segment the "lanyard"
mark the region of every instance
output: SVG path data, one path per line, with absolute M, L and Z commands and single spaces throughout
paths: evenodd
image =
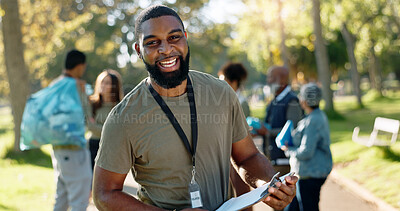
M 155 91 L 153 87 L 149 83 L 149 89 L 153 97 L 157 102 L 166 115 L 181 139 L 189 153 L 192 155 L 192 159 L 193 169 L 195 168 L 195 157 L 197 142 L 198 135 L 197 116 L 195 102 L 193 87 L 191 81 L 189 77 L 187 77 L 187 94 L 189 102 L 190 108 L 191 125 L 192 135 L 192 149 L 190 146 L 188 139 L 176 118 L 166 103 L 159 94 Z

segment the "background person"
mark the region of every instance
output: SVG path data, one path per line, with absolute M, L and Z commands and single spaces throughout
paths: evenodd
M 53 145 L 53 152 L 51 156 L 55 175 L 56 185 L 56 189 L 54 211 L 64 211 L 70 208 L 74 211 L 82 210 L 86 210 L 88 205 L 90 192 L 91 188 L 92 172 L 90 169 L 90 155 L 87 148 L 83 148 L 79 145 L 69 144 L 71 145 Z M 85 82 L 80 79 L 84 73 L 86 68 L 86 56 L 81 52 L 76 50 L 72 50 L 67 53 L 65 64 L 65 69 L 62 75 L 60 76 L 51 83 L 53 83 L 65 77 L 70 77 L 77 80 L 78 90 L 81 97 L 81 102 L 86 112 L 87 100 L 84 87 L 85 87 Z
M 294 126 L 295 127 L 304 114 L 299 104 L 299 101 L 295 93 L 291 90 L 291 86 L 289 84 L 289 70 L 283 66 L 273 66 L 269 68 L 267 76 L 267 81 L 271 89 L 271 93 L 273 93 L 275 97 L 268 105 L 266 111 L 266 116 L 264 121 L 271 126 L 271 130 L 269 130 L 263 126 L 257 132 L 264 137 L 263 148 L 266 155 L 270 158 L 275 170 L 284 174 L 289 173 L 290 169 L 289 160 L 281 149 L 278 148 L 275 142 L 276 137 L 283 127 L 287 120 L 291 120 Z
M 297 184 L 297 192 L 296 197 L 298 204 L 295 199 L 285 210 L 295 211 L 302 210 L 319 210 L 319 199 L 321 187 L 332 169 L 332 157 L 330 149 L 330 133 L 328 120 L 324 112 L 319 109 L 319 104 L 322 94 L 321 90 L 315 83 L 310 83 L 303 86 L 302 87 L 299 95 L 300 103 L 307 115 L 306 117 L 299 122 L 297 127 L 293 133 L 293 140 L 294 146 L 290 147 L 284 146 L 282 147 L 290 157 L 291 170 L 295 172 L 299 175 L 299 180 Z
M 123 96 L 122 86 L 122 82 L 120 74 L 116 71 L 111 69 L 107 69 L 100 73 L 97 78 L 95 83 L 94 94 L 89 97 L 90 102 L 92 110 L 91 117 L 88 123 L 88 128 L 91 133 L 89 140 L 89 148 L 91 156 L 91 161 L 92 169 L 94 169 L 94 161 L 98 151 L 102 128 L 105 121 L 108 115 L 112 108 L 122 100 Z
M 95 204 L 101 210 L 112 210 L 125 209 L 136 210 L 191 209 L 192 205 L 213 211 L 228 199 L 230 160 L 231 155 L 238 166 L 244 170 L 249 184 L 255 187 L 263 184 L 271 178 L 275 172 L 267 158 L 258 151 L 248 133 L 248 127 L 236 95 L 227 83 L 207 74 L 189 70 L 190 53 L 185 30 L 181 19 L 175 11 L 165 6 L 155 5 L 144 10 L 138 15 L 135 25 L 136 50 L 150 75 L 134 88 L 110 113 L 104 126 L 94 172 L 93 193 Z M 270 189 L 274 197 L 268 197 L 263 201 L 274 208 L 283 208 L 294 198 L 296 177 L 286 177 L 287 185 L 278 183 L 279 189 Z M 131 168 L 136 181 L 141 185 L 137 199 L 123 192 L 123 185 L 127 174 Z M 198 197 L 190 197 L 189 188 L 198 185 L 192 193 Z
M 230 85 L 237 94 L 238 98 L 243 110 L 245 117 L 249 117 L 250 115 L 250 108 L 248 103 L 245 97 L 240 93 L 240 89 L 247 77 L 247 71 L 244 66 L 240 63 L 236 63 L 228 62 L 220 69 L 218 73 L 219 79 L 224 80 Z

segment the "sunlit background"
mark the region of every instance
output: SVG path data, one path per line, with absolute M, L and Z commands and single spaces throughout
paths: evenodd
M 266 84 L 266 71 L 273 65 L 286 65 L 290 70 L 291 85 L 296 92 L 302 84 L 312 81 L 322 86 L 323 95 L 322 107 L 328 115 L 331 128 L 331 146 L 335 167 L 340 174 L 355 181 L 392 206 L 400 209 L 400 196 L 398 192 L 400 185 L 400 141 L 386 148 L 360 146 L 352 141 L 352 129 L 359 125 L 363 134 L 367 134 L 371 131 L 375 117 L 380 116 L 395 119 L 400 117 L 400 0 L 165 0 L 0 0 L 0 41 L 0 131 L 0 210 L 51 210 L 55 191 L 51 161 L 49 155 L 51 148 L 45 145 L 42 149 L 19 152 L 19 128 L 26 100 L 29 95 L 45 87 L 62 72 L 66 53 L 75 48 L 87 54 L 87 70 L 83 78 L 89 87 L 93 85 L 97 76 L 102 70 L 111 68 L 121 73 L 125 92 L 129 91 L 147 76 L 147 71 L 134 50 L 134 23 L 139 12 L 151 4 L 165 4 L 175 9 L 183 20 L 187 32 L 191 55 L 190 68 L 217 76 L 218 71 L 227 61 L 242 62 L 250 74 L 240 91 L 250 104 L 252 115 L 261 119 L 265 117 L 265 107 L 271 98 L 270 88 Z M 5 18 L 10 5 L 19 6 L 19 13 L 15 12 L 12 20 Z M 21 36 L 22 44 L 7 48 L 11 42 L 19 43 L 18 31 Z
M 76 48 L 88 54 L 88 70 L 83 78 L 92 85 L 97 74 L 105 68 L 112 68 L 122 72 L 127 91 L 147 75 L 133 48 L 134 40 L 134 20 L 139 11 L 150 5 L 159 3 L 171 6 L 181 15 L 189 35 L 189 41 L 192 53 L 191 68 L 216 75 L 219 68 L 229 60 L 243 62 L 251 74 L 246 83 L 247 88 L 256 87 L 265 84 L 265 74 L 268 67 L 275 64 L 279 65 L 286 64 L 291 68 L 291 77 L 294 83 L 318 80 L 314 53 L 315 49 L 313 30 L 312 1 L 284 0 L 195 0 L 187 1 L 165 0 L 154 1 L 148 0 L 131 1 L 125 0 L 104 0 L 100 1 L 88 0 L 62 1 L 46 0 L 38 1 L 20 0 L 20 7 L 25 60 L 30 75 L 31 93 L 46 85 L 62 71 L 64 55 L 69 49 Z M 360 0 L 344 1 L 335 0 L 322 3 L 320 8 L 322 31 L 329 58 L 329 70 L 333 91 L 337 91 L 339 81 L 345 85 L 343 92 L 352 93 L 350 70 L 352 66 L 348 58 L 347 46 L 343 36 L 343 29 L 345 25 L 353 39 L 353 50 L 361 83 L 361 87 L 365 89 L 384 86 L 391 87 L 398 84 L 392 81 L 400 76 L 399 7 L 398 1 L 369 0 L 365 1 Z M 0 97 L 5 97 L 9 92 L 3 58 L 0 58 Z M 1 44 L 0 51 L 4 51 Z

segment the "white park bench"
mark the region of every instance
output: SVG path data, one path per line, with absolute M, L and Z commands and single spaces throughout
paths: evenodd
M 396 142 L 399 129 L 400 121 L 398 120 L 390 119 L 381 117 L 377 117 L 375 120 L 373 130 L 370 135 L 371 136 L 358 136 L 359 134 L 360 129 L 359 127 L 355 127 L 353 131 L 352 141 L 353 139 L 353 141 L 358 143 L 369 147 L 374 146 L 388 146 L 395 143 Z M 378 131 L 382 131 L 392 135 L 390 140 L 386 140 L 378 139 Z

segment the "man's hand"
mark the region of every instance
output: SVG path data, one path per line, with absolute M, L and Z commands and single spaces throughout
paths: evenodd
M 287 205 L 291 203 L 296 194 L 296 183 L 299 179 L 295 176 L 288 176 L 284 179 L 286 180 L 286 185 L 279 182 L 277 184 L 278 189 L 274 188 L 270 188 L 269 191 L 272 194 L 262 201 L 271 207 L 277 210 L 280 210 L 284 209 Z
M 89 123 L 95 124 L 96 121 L 95 120 L 93 117 L 89 117 L 88 119 Z
M 256 131 L 258 135 L 265 136 L 269 133 L 268 129 L 262 124 L 261 123 L 261 128 L 257 130 Z

